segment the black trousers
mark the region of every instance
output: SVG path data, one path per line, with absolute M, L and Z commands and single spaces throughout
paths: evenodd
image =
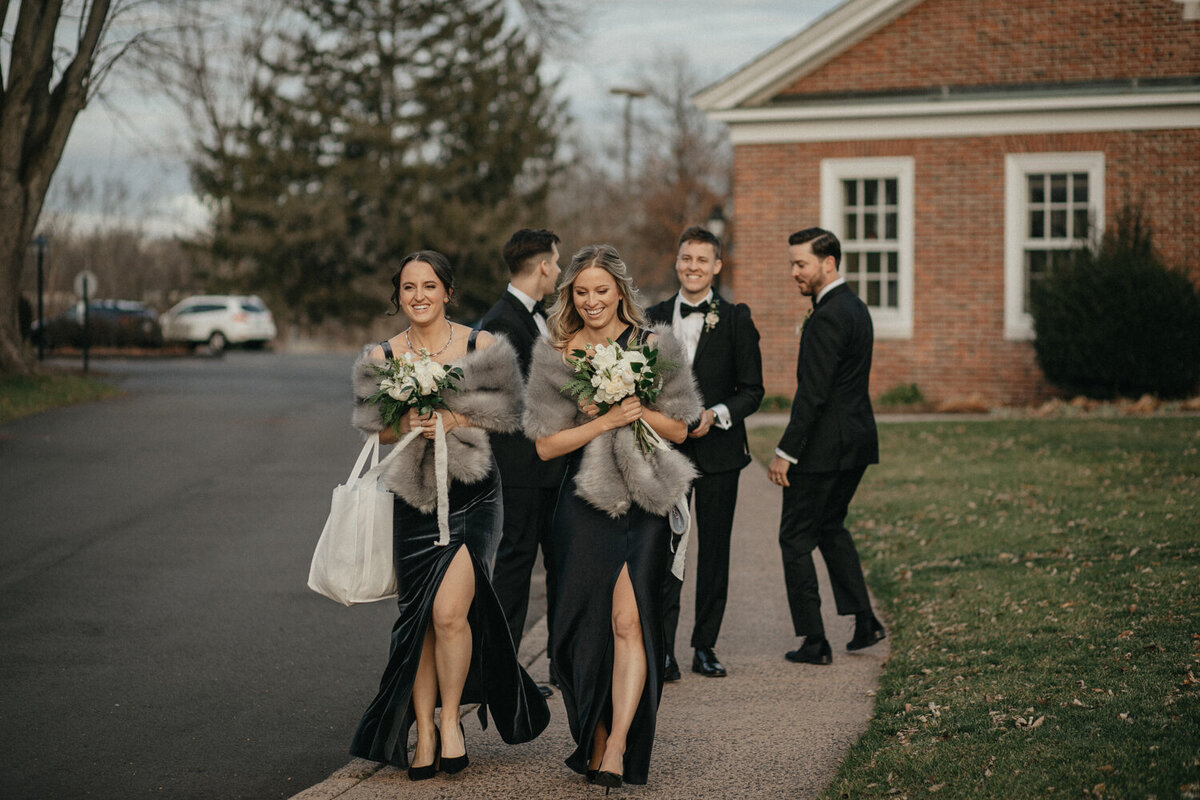
M 691 647 L 714 647 L 718 638 L 728 597 L 731 538 L 740 471 L 733 471 L 700 475 L 691 486 L 695 509 L 696 541 L 697 554 L 695 620 L 691 638 Z M 663 604 L 665 652 L 674 655 L 676 632 L 680 610 L 681 582 L 671 574 L 668 567 L 664 580 L 662 599 Z
M 870 603 L 858 553 L 850 534 L 844 524 L 850 503 L 865 471 L 865 467 L 842 471 L 812 473 L 800 472 L 794 465 L 787 473 L 790 486 L 784 488 L 779 536 L 786 588 L 795 634 L 799 636 L 824 636 L 817 576 L 812 556 L 813 549 L 820 549 L 829 574 L 838 615 L 847 615 L 870 611 Z
M 553 565 L 551 534 L 553 516 L 558 494 L 558 487 L 528 487 L 512 486 L 502 483 L 504 509 L 502 534 L 495 561 L 492 583 L 504 613 L 515 648 L 519 649 L 528 611 L 532 571 L 540 545 L 546 574 L 547 622 L 549 631 L 553 630 L 556 575 Z

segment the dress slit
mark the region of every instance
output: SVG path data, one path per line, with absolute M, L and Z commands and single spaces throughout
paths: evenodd
M 397 497 L 394 514 L 394 553 L 399 593 L 397 600 L 399 614 L 393 626 L 388 661 L 380 681 L 378 693 L 365 712 L 349 748 L 352 755 L 404 768 L 408 766 L 408 737 L 415 718 L 411 692 L 427 633 L 432 624 L 433 606 L 452 561 L 465 546 L 475 581 L 474 595 L 467 613 L 473 651 L 459 705 L 478 703 L 481 726 L 486 727 L 489 712 L 503 740 L 511 744 L 532 740 L 548 725 L 549 711 L 535 684 L 517 661 L 507 623 L 491 584 L 486 565 L 494 556 L 499 537 L 499 482 L 494 473 L 480 484 L 451 484 L 451 543 L 445 546 L 436 544 L 438 533 L 436 514 L 423 514 Z M 440 689 L 434 707 L 443 704 Z

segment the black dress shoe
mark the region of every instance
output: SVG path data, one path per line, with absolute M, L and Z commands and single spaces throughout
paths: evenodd
M 872 614 L 868 619 L 857 621 L 854 636 L 846 646 L 847 651 L 855 651 L 874 645 L 885 638 L 886 634 L 881 624 Z
M 538 689 L 541 695 L 545 698 L 549 698 L 553 696 L 553 690 L 550 686 L 546 685 L 538 685 Z
M 807 636 L 800 648 L 785 653 L 785 658 L 791 662 L 824 665 L 830 664 L 832 660 L 831 647 L 828 641 L 822 637 Z
M 407 776 L 410 781 L 417 781 L 426 780 L 434 777 L 440 769 L 440 752 L 441 746 L 440 737 L 440 733 L 435 726 L 434 734 L 436 738 L 434 760 L 428 765 L 418 767 L 410 765 L 407 770 Z
M 460 733 L 464 739 L 464 755 L 450 758 L 442 756 L 440 760 L 440 771 L 449 774 L 455 774 L 460 772 L 469 766 L 469 759 L 465 749 L 465 734 L 461 721 L 459 725 Z
M 692 667 L 692 671 L 708 677 L 723 677 L 727 675 L 727 671 L 717 658 L 711 647 L 696 648 Z
M 672 654 L 667 654 L 664 659 L 663 682 L 674 682 L 681 680 L 681 672 L 676 659 Z

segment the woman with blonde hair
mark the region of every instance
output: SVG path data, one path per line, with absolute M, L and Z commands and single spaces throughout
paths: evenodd
M 557 573 L 556 620 L 550 648 L 576 749 L 567 759 L 568 766 L 607 788 L 647 782 L 663 668 L 660 586 L 667 566 L 669 528 L 667 515 L 696 474 L 689 460 L 666 445 L 646 453 L 639 447 L 632 425 L 639 420 L 664 439 L 681 443 L 689 421 L 700 415 L 700 400 L 682 349 L 666 326 L 649 330 L 627 267 L 611 245 L 593 245 L 579 251 L 561 277 L 548 323 L 552 340 L 535 346 L 528 380 L 524 426 L 543 460 L 566 455 L 568 464 L 553 522 L 553 543 Z M 568 359 L 577 349 L 590 353 L 611 341 L 625 348 L 656 347 L 663 388 L 651 404 L 631 395 L 599 414 L 594 404 L 581 404 L 563 390 L 576 374 Z

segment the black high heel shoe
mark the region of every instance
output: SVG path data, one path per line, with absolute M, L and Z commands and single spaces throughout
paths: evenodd
M 461 756 L 441 759 L 441 771 L 450 774 L 455 774 L 465 769 L 469 764 L 469 760 L 466 752 L 465 743 L 465 733 L 461 721 L 459 727 L 464 743 L 464 754 Z
M 605 792 L 606 796 L 612 788 L 620 788 L 623 784 L 623 779 L 622 775 L 607 771 L 599 770 L 596 774 L 594 781 L 595 785 L 604 786 L 606 790 Z
M 440 752 L 441 746 L 440 737 L 440 733 L 435 726 L 435 750 L 434 759 L 431 764 L 419 767 L 414 766 L 410 766 L 407 771 L 407 776 L 410 781 L 418 781 L 433 778 L 437 773 L 439 768 Z

